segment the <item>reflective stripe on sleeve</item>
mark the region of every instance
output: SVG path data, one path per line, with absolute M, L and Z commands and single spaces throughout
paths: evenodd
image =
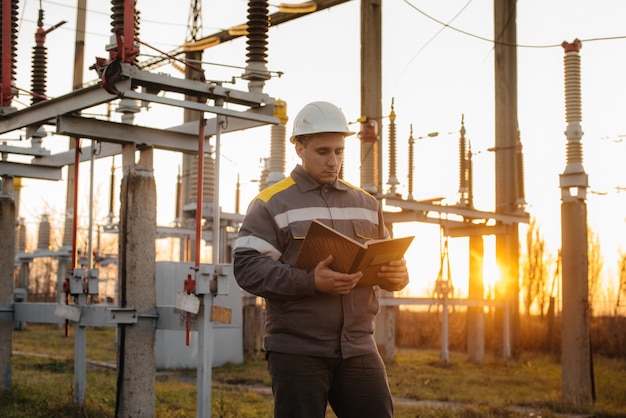
M 249 248 L 257 251 L 262 254 L 268 256 L 274 260 L 278 260 L 281 256 L 283 254 L 279 251 L 272 245 L 268 242 L 256 236 L 249 235 L 247 236 L 242 236 L 237 238 L 235 242 L 234 249 L 235 250 L 239 248 Z

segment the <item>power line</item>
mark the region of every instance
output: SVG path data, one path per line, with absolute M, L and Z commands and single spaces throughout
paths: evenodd
M 555 44 L 539 45 L 514 44 L 498 41 L 468 32 L 450 25 L 437 19 L 426 13 L 408 0 L 403 0 L 406 4 L 425 17 L 445 27 L 473 38 L 495 44 L 524 48 L 535 48 L 537 49 L 562 47 L 562 43 Z M 582 43 L 590 42 L 626 39 L 626 35 L 622 36 L 604 37 L 581 39 Z
M 468 7 L 472 0 L 469 0 L 459 11 L 448 23 L 448 24 L 444 24 L 440 30 L 435 33 L 432 37 L 425 42 L 409 61 L 403 69 L 402 71 L 396 79 L 396 84 L 392 91 L 396 91 L 396 88 L 403 75 L 407 70 L 412 63 L 423 50 L 443 31 L 451 23 Z

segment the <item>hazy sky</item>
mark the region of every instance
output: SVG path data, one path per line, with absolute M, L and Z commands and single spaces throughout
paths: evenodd
M 626 153 L 624 120 L 626 85 L 624 81 L 626 36 L 623 24 L 626 3 L 620 0 L 524 0 L 517 3 L 518 77 L 518 114 L 525 161 L 525 187 L 529 213 L 536 217 L 552 254 L 560 247 L 560 206 L 559 175 L 565 166 L 563 41 L 582 40 L 583 164 L 589 176 L 589 225 L 600 236 L 605 262 L 604 273 L 615 279 L 617 252 L 626 247 L 625 194 L 617 191 L 626 185 L 622 163 Z M 417 199 L 444 196 L 455 204 L 458 187 L 458 134 L 462 114 L 474 154 L 474 199 L 477 210 L 494 210 L 494 154 L 486 150 L 494 144 L 493 1 L 487 0 L 383 0 L 383 113 L 387 115 L 395 99 L 400 190 L 406 198 L 407 142 L 411 125 L 416 138 L 438 130 L 440 136 L 417 141 L 413 197 Z M 360 1 L 355 0 L 269 29 L 268 69 L 283 74 L 266 82 L 265 93 L 286 101 L 291 119 L 306 102 L 326 99 L 340 105 L 351 122 L 360 117 Z M 241 174 L 243 205 L 257 192 L 254 182 L 262 169 L 259 157 L 269 156 L 269 127 L 224 136 L 222 142 L 222 208 L 233 211 L 236 172 Z M 48 35 L 48 95 L 55 97 L 71 91 L 76 13 L 75 0 L 41 1 L 45 12 L 45 29 L 64 19 L 69 22 Z M 136 4 L 141 13 L 140 39 L 161 50 L 171 51 L 185 40 L 190 1 L 140 0 Z M 418 233 L 411 256 L 413 291 L 431 291 L 439 269 L 439 231 L 435 226 L 398 226 L 395 234 Z M 60 215 L 64 207 L 65 184 L 25 180 L 21 216 L 25 216 L 33 229 L 44 210 Z M 95 73 L 87 69 L 98 56 L 105 57 L 110 31 L 110 2 L 89 0 L 88 6 L 84 81 L 95 80 Z M 228 81 L 243 74 L 246 63 L 245 38 L 206 50 L 203 61 L 228 66 L 204 65 L 208 79 Z M 17 85 L 30 90 L 30 68 L 39 1 L 20 1 L 19 63 Z M 204 0 L 203 5 L 203 35 L 246 22 L 247 0 Z M 174 206 L 170 203 L 180 159 L 177 154 L 158 152 L 155 174 L 158 190 L 160 225 L 173 221 Z M 467 239 L 451 239 L 452 278 L 458 288 L 466 287 Z M 154 108 L 138 116 L 136 122 L 160 128 L 179 124 L 183 117 Z M 357 185 L 360 154 L 356 138 L 350 140 L 345 168 L 347 179 Z M 104 175 L 95 180 L 101 195 L 108 195 L 109 158 L 96 164 Z M 68 146 L 65 137 L 48 137 L 43 145 L 58 151 Z M 89 168 L 84 165 L 80 194 L 87 195 Z M 238 77 L 234 88 L 247 91 L 247 84 Z M 289 148 L 287 171 L 297 162 Z M 157 70 L 183 77 L 168 65 Z M 30 103 L 30 98 L 22 95 L 14 104 Z M 100 220 L 106 215 L 106 202 L 101 202 Z M 142 54 L 153 55 L 157 52 L 142 46 Z M 387 139 L 386 123 L 381 133 Z

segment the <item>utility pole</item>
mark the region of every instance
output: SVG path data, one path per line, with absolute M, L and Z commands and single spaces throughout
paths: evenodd
M 590 336 L 590 317 L 588 295 L 588 268 L 586 191 L 588 186 L 588 178 L 582 163 L 582 109 L 580 71 L 580 49 L 582 45 L 578 39 L 571 43 L 563 42 L 565 77 L 565 92 L 567 152 L 567 160 L 564 172 L 560 175 L 562 239 L 562 292 L 563 296 L 562 319 L 562 392 L 564 400 L 578 405 L 588 405 L 595 397 L 593 385 L 593 369 Z
M 13 334 L 13 298 L 14 286 L 13 269 L 0 269 L 0 333 L 1 337 L 0 342 L 0 389 L 11 389 L 12 379 L 12 372 L 11 361 Z M 2 176 L 0 180 L 0 237 L 0 266 L 14 266 L 16 230 L 15 226 L 16 214 L 16 208 L 13 196 L 13 178 Z
M 494 36 L 495 42 L 494 55 L 495 101 L 495 185 L 496 213 L 513 214 L 519 211 L 516 175 L 516 147 L 518 135 L 517 110 L 517 71 L 516 48 L 516 0 L 494 0 Z M 506 335 L 497 339 L 505 342 L 501 352 L 504 358 L 511 356 L 510 349 L 515 352 L 519 343 L 519 248 L 518 223 L 510 223 L 508 227 L 508 232 L 496 235 L 496 259 L 501 269 L 502 292 L 496 294 L 496 298 L 504 301 L 508 306 L 501 315 L 511 315 L 511 334 L 508 339 Z
M 361 115 L 362 125 L 372 123 L 381 131 L 382 95 L 382 0 L 361 0 Z M 360 135 L 361 139 L 361 161 L 360 180 L 362 188 L 376 196 L 382 196 L 382 167 L 381 138 Z M 395 354 L 395 346 L 393 341 L 395 317 L 397 308 L 386 306 L 382 306 L 376 319 L 375 338 L 378 349 L 384 359 L 391 360 Z M 392 293 L 381 290 L 381 297 L 388 297 Z
M 12 379 L 12 368 L 11 363 L 13 332 L 14 279 L 13 275 L 16 250 L 16 210 L 14 177 L 0 176 L 0 334 L 3 338 L 0 338 L 0 389 L 11 389 Z M 0 39 L 2 60 L 0 66 L 0 114 L 7 110 L 12 111 L 11 105 L 14 94 L 14 76 L 16 72 L 16 57 L 18 10 L 17 1 L 1 1 L 0 8 L 3 17 L 0 23 L 3 37 Z
M 382 22 L 382 0 L 361 0 L 361 118 L 366 119 L 362 122 L 375 121 L 379 126 L 377 131 L 381 132 L 382 98 Z M 382 154 L 380 138 L 361 139 L 361 188 L 373 194 L 382 194 Z

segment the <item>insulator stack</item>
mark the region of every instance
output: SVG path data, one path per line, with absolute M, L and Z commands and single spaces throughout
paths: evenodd
M 464 121 L 464 115 L 462 118 L 462 124 L 460 132 L 459 145 L 459 191 L 463 191 L 467 190 L 466 173 L 466 145 Z
M 459 204 L 464 205 L 470 205 L 468 196 L 469 192 L 468 182 L 469 172 L 467 142 L 465 135 L 466 131 L 464 124 L 464 115 L 462 115 L 461 128 L 460 130 L 459 145 Z
M 111 9 L 112 12 L 111 17 L 111 25 L 112 27 L 111 32 L 115 35 L 123 36 L 125 32 L 125 0 L 112 0 L 111 3 L 112 4 Z M 133 3 L 133 16 L 132 20 L 133 24 L 132 36 L 135 38 L 139 38 L 140 26 L 140 13 L 136 6 L 136 0 Z M 118 51 L 122 56 L 128 58 L 128 62 L 133 61 L 138 51 L 133 47 L 134 43 L 134 39 L 129 41 L 124 40 L 127 45 L 124 52 Z
M 202 194 L 204 202 L 212 202 L 215 195 L 215 158 L 205 158 L 204 163 L 204 176 L 202 180 Z M 198 177 L 197 156 L 193 156 L 193 164 L 190 165 L 188 173 L 183 173 L 183 176 L 187 176 L 189 180 L 188 185 L 188 193 L 185 193 L 186 198 L 184 199 L 186 204 L 195 204 L 196 202 L 198 186 Z
M 6 13 L 10 15 L 10 28 L 1 27 L 3 35 L 9 31 L 11 35 L 9 39 L 4 38 L 0 39 L 0 57 L 2 57 L 2 61 L 0 73 L 0 81 L 1 85 L 0 98 L 0 106 L 10 106 L 13 96 L 14 98 L 13 86 L 16 79 L 17 46 L 18 20 L 18 12 L 19 4 L 18 0 L 13 0 L 9 3 L 3 1 L 0 7 L 0 22 L 5 22 Z M 6 4 L 10 10 L 7 10 Z
M 13 0 L 11 3 L 11 21 L 12 25 L 11 34 L 11 74 L 12 80 L 15 80 L 17 71 L 16 69 L 17 53 L 17 38 L 18 30 L 17 26 L 18 18 L 18 6 L 19 0 Z
M 47 47 L 42 44 L 38 44 L 33 47 L 32 78 L 32 85 L 31 89 L 33 93 L 31 100 L 31 104 L 34 104 L 44 100 L 46 96 L 47 80 L 46 73 L 47 75 Z
M 112 0 L 112 4 L 111 11 L 112 11 L 111 18 L 112 19 L 111 24 L 112 28 L 111 32 L 114 34 L 123 33 L 124 23 L 124 0 Z
M 410 131 L 410 136 L 408 140 L 409 145 L 408 158 L 408 194 L 407 199 L 412 200 L 413 198 L 414 173 L 414 150 L 415 140 L 413 136 L 413 128 L 411 124 Z
M 565 98 L 566 122 L 571 123 L 582 122 L 581 77 L 581 60 L 579 52 L 581 45 L 580 41 L 576 41 L 571 44 L 566 44 L 565 49 L 564 65 L 565 79 L 564 87 L 565 89 Z
M 47 75 L 47 47 L 45 46 L 46 32 L 43 28 L 44 20 L 44 11 L 40 8 L 39 11 L 38 28 L 35 37 L 35 45 L 33 48 L 32 73 L 32 80 L 31 90 L 33 93 L 31 100 L 31 105 L 39 102 L 45 100 L 47 84 L 46 85 Z
M 581 77 L 581 73 L 580 56 L 579 51 L 582 44 L 577 40 L 570 44 L 564 43 L 565 52 L 564 61 L 564 65 L 565 79 L 564 83 L 565 93 L 565 116 L 567 124 L 579 124 L 582 120 Z M 572 141 L 570 140 L 567 145 L 567 163 L 581 163 L 583 158 L 581 142 L 577 140 Z
M 582 163 L 583 159 L 583 154 L 582 147 L 580 142 L 568 142 L 566 154 L 566 158 L 568 163 Z
M 472 160 L 473 155 L 471 149 L 471 145 L 468 140 L 467 163 L 467 201 L 469 207 L 474 207 L 473 202 L 473 158 Z
M 38 238 L 38 244 L 37 249 L 42 250 L 49 250 L 51 247 L 51 230 L 49 221 L 49 217 L 47 214 L 43 214 L 39 225 Z
M 566 150 L 566 164 L 564 172 L 560 176 L 561 195 L 563 202 L 577 201 L 586 199 L 586 190 L 588 186 L 588 178 L 582 163 L 582 141 L 583 133 L 581 124 L 582 116 L 581 82 L 580 61 L 580 50 L 582 43 L 577 39 L 571 43 L 563 42 L 562 46 L 565 52 L 564 61 L 565 74 L 564 78 L 566 119 L 567 125 L 565 133 L 567 139 Z
M 284 178 L 286 167 L 286 124 L 288 120 L 287 116 L 286 103 L 281 100 L 277 100 L 275 110 L 275 116 L 280 119 L 280 124 L 271 126 L 271 132 L 270 155 L 267 168 L 268 172 L 267 181 L 267 186 L 271 185 Z
M 247 66 L 242 78 L 249 81 L 249 91 L 254 92 L 262 92 L 264 81 L 269 79 L 269 73 L 266 66 L 267 62 L 267 43 L 269 24 L 269 12 L 268 1 L 264 0 L 250 0 L 248 4 L 247 52 L 246 54 L 247 58 L 246 62 Z
M 140 10 L 134 8 L 134 20 L 133 18 L 134 26 L 133 24 L 135 38 L 139 38 L 140 34 Z
M 390 188 L 390 194 L 396 194 L 396 187 L 399 183 L 397 176 L 397 168 L 396 164 L 397 160 L 397 155 L 396 126 L 395 122 L 396 116 L 394 106 L 394 101 L 392 101 L 391 111 L 389 117 L 390 122 L 389 125 L 389 135 L 388 133 L 389 141 L 389 178 L 388 183 L 391 187 Z
M 112 28 L 111 32 L 114 34 L 120 33 L 119 34 L 123 33 L 124 29 L 124 0 L 112 0 L 111 15 L 112 22 L 111 23 Z M 139 31 L 140 27 L 139 20 L 139 11 L 134 6 L 134 15 L 133 22 L 134 34 L 137 38 L 139 35 Z M 134 1 L 134 5 L 136 5 L 136 1 Z
M 247 59 L 246 63 L 251 63 L 255 62 L 267 64 L 267 34 L 269 26 L 268 13 L 268 2 L 261 0 L 249 1 L 248 16 L 248 24 Z

